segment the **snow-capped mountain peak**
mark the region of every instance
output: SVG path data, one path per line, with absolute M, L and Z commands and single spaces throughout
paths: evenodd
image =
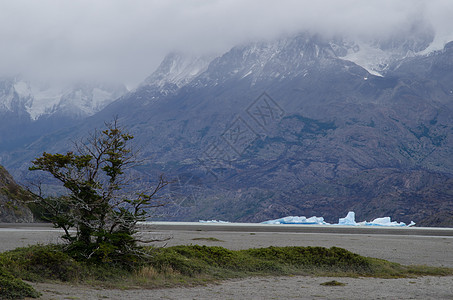
M 152 85 L 161 88 L 167 84 L 174 84 L 179 88 L 187 84 L 194 78 L 206 70 L 209 64 L 217 55 L 209 55 L 197 56 L 188 54 L 176 53 L 169 53 L 164 59 L 156 71 L 147 78 L 145 80 L 141 85 Z
M 410 27 L 405 32 L 396 32 L 395 35 L 371 39 L 367 38 L 338 36 L 329 38 L 305 32 L 290 36 L 282 37 L 276 40 L 256 41 L 234 47 L 229 51 L 220 56 L 197 56 L 179 53 L 171 53 L 167 55 L 158 68 L 142 83 L 141 87 L 146 86 L 153 88 L 153 99 L 159 95 L 168 95 L 176 93 L 182 86 L 214 86 L 231 79 L 240 80 L 245 78 L 249 80 L 251 85 L 263 79 L 274 80 L 282 80 L 289 77 L 309 76 L 310 70 L 328 69 L 333 62 L 340 64 L 347 64 L 354 63 L 373 75 L 382 77 L 399 62 L 407 58 L 426 54 L 427 49 L 431 49 L 436 40 L 434 32 L 429 25 L 419 22 Z
M 7 113 L 23 113 L 28 114 L 31 120 L 36 120 L 44 116 L 57 115 L 62 115 L 77 118 L 90 116 L 99 111 L 111 102 L 128 91 L 123 85 L 90 84 L 84 83 L 62 86 L 47 84 L 32 83 L 19 78 L 14 79 L 6 79 L 0 80 L 0 112 Z

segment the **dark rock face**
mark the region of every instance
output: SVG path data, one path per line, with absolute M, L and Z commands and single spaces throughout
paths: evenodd
M 402 59 L 382 77 L 372 75 L 359 66 L 336 56 L 330 44 L 309 37 L 301 36 L 274 44 L 259 44 L 235 48 L 210 64 L 208 70 L 169 97 L 147 104 L 148 108 L 143 110 L 146 89 L 138 90 L 126 100 L 129 113 L 124 115 L 124 123 L 130 124 L 140 143 L 159 160 L 153 167 L 181 179 L 170 193 L 174 204 L 170 210 L 175 219 L 193 220 L 214 218 L 235 221 L 257 222 L 289 215 L 322 216 L 334 223 L 349 210 L 356 210 L 357 218 L 370 220 L 384 215 L 408 223 L 412 220 L 424 226 L 453 226 L 451 185 L 453 165 L 452 153 L 453 103 L 449 89 L 453 68 L 439 68 L 450 61 L 448 49 L 427 56 Z M 267 94 L 263 98 L 259 97 L 264 90 Z
M 197 75 L 185 81 L 173 74 L 166 76 L 164 71 L 179 63 L 175 55 L 167 59 L 156 74 L 135 91 L 124 96 L 93 117 L 86 120 L 78 128 L 43 138 L 30 146 L 27 153 L 11 162 L 11 166 L 16 168 L 42 151 L 64 151 L 70 138 L 90 131 L 115 115 L 134 135 L 143 155 L 152 159 L 137 171 L 150 177 L 162 171 L 176 180 L 167 191 L 172 204 L 166 207 L 164 219 L 183 220 L 216 219 L 235 221 L 257 222 L 289 215 L 324 216 L 328 222 L 335 222 L 352 209 L 360 220 L 389 216 L 396 220 L 426 226 L 452 226 L 453 196 L 453 88 L 452 47 L 448 44 L 444 50 L 425 55 L 405 56 L 408 51 L 417 52 L 430 44 L 428 40 L 378 42 L 380 49 L 392 51 L 392 59 L 382 70 L 384 76 L 376 76 L 347 58 L 350 51 L 359 51 L 355 45 L 338 40 L 328 41 L 316 36 L 302 34 L 295 37 L 237 47 L 215 59 Z
M 26 193 L 22 189 L 14 180 L 8 172 L 4 168 L 0 166 L 0 222 L 7 223 L 28 223 L 34 221 L 33 215 L 29 208 L 24 205 L 23 201 Z

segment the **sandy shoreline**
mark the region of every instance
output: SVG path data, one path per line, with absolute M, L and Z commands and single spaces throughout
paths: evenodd
M 292 277 L 260 277 L 225 281 L 218 284 L 210 284 L 206 286 L 149 290 L 137 289 L 127 290 L 97 289 L 84 286 L 70 286 L 50 284 L 34 284 L 35 287 L 43 293 L 42 299 L 48 300 L 53 299 L 113 299 L 117 300 L 132 299 L 217 299 L 221 300 L 230 299 L 342 299 L 355 299 L 359 300 L 370 299 L 453 299 L 453 277 L 427 277 L 404 279 L 349 278 L 312 277 L 306 276 L 296 276 Z M 320 284 L 332 280 L 336 280 L 347 285 L 335 287 L 324 286 Z
M 133 289 L 129 290 L 116 290 L 58 284 L 33 284 L 43 295 L 42 299 L 284 299 L 398 299 L 453 299 L 453 277 L 428 277 L 401 279 L 345 278 L 328 278 L 296 276 L 292 277 L 271 277 L 231 280 L 216 284 L 200 287 L 162 289 L 152 290 Z M 145 237 L 173 237 L 169 241 L 165 242 L 168 246 L 182 244 L 216 245 L 232 249 L 240 249 L 256 247 L 279 246 L 305 246 L 342 247 L 362 255 L 381 258 L 405 264 L 418 264 L 453 267 L 453 236 L 408 236 L 390 235 L 314 233 L 285 233 L 206 231 L 162 230 L 149 232 L 145 231 L 141 234 Z M 61 232 L 48 226 L 0 226 L 0 252 L 31 244 L 41 243 L 41 244 L 58 242 Z M 340 287 L 326 287 L 319 284 L 334 279 L 347 285 Z M 214 242 L 199 240 L 207 237 L 214 237 L 222 241 Z

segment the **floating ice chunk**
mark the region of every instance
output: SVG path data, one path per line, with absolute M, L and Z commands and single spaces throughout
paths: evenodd
M 409 225 L 407 225 L 403 222 L 399 222 L 393 221 L 392 222 L 390 217 L 385 217 L 377 218 L 370 222 L 364 221 L 360 222 L 356 222 L 355 219 L 355 213 L 351 211 L 352 212 L 348 212 L 347 216 L 344 218 L 340 218 L 338 224 L 339 225 L 363 226 L 384 226 L 393 227 L 398 226 L 402 227 L 407 226 L 414 226 L 415 224 L 412 220 Z
M 340 218 L 338 224 L 339 225 L 348 225 L 353 226 L 360 225 L 355 222 L 355 212 L 350 211 L 345 218 Z
M 228 221 L 216 220 L 199 220 L 199 223 L 229 223 Z
M 382 218 L 377 218 L 370 222 L 370 223 L 378 225 L 382 225 L 391 224 L 392 222 L 391 223 L 391 218 L 389 217 L 380 217 Z
M 384 217 L 380 218 L 377 218 L 370 222 L 365 225 L 372 226 L 407 226 L 404 222 L 399 222 L 401 223 L 394 221 L 392 222 L 390 217 Z M 409 226 L 412 226 L 416 224 L 412 221 L 411 222 Z
M 325 222 L 323 217 L 318 217 L 314 216 L 309 218 L 304 217 L 304 216 L 300 217 L 296 216 L 290 216 L 282 218 L 263 222 L 261 223 L 265 224 L 311 224 L 315 225 L 316 224 L 323 225 L 327 225 L 329 224 Z
M 384 226 L 393 227 L 398 226 L 402 227 L 406 226 L 408 227 L 416 225 L 413 221 L 408 225 L 402 222 L 391 221 L 391 217 L 385 217 L 377 218 L 370 222 L 365 221 L 359 222 L 355 222 L 355 212 L 351 211 L 343 218 L 339 218 L 338 224 L 330 224 L 324 221 L 324 217 L 318 217 L 314 216 L 309 218 L 302 216 L 290 216 L 278 219 L 261 222 L 264 224 L 302 224 L 325 225 L 332 225 L 355 226 Z

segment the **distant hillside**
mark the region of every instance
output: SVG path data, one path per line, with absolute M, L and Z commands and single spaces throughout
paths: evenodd
M 26 223 L 33 222 L 34 218 L 32 213 L 30 209 L 24 204 L 24 200 L 30 199 L 30 197 L 14 180 L 7 170 L 0 165 L 0 222 L 5 223 Z

